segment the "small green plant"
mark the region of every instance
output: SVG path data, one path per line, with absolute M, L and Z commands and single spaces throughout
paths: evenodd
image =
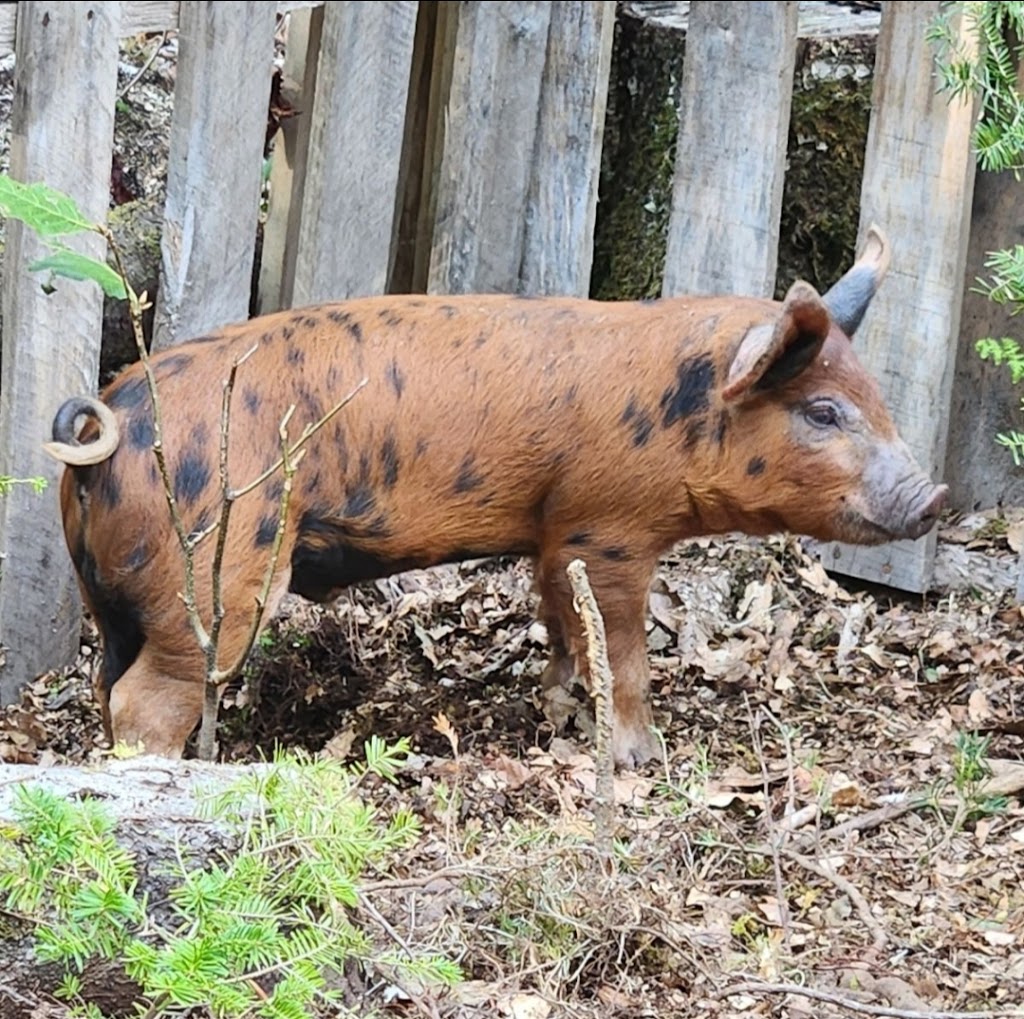
M 937 67 L 941 89 L 953 99 L 977 98 L 981 109 L 973 131 L 973 143 L 980 168 L 987 171 L 1012 170 L 1018 179 L 1024 166 L 1024 101 L 1018 88 L 1017 70 L 1024 52 L 1024 3 L 1013 0 L 982 2 L 945 3 L 927 33 L 927 39 L 936 46 L 938 53 Z M 968 30 L 968 39 L 963 39 L 956 27 L 956 16 L 964 17 Z
M 47 487 L 48 483 L 46 478 L 40 476 L 28 478 L 17 478 L 4 475 L 0 475 L 0 497 L 8 495 L 16 485 L 27 485 L 31 486 L 36 494 L 41 494 Z
M 953 100 L 976 97 L 980 110 L 973 130 L 972 141 L 979 167 L 990 172 L 1012 172 L 1019 182 L 1024 164 L 1024 100 L 1018 82 L 1018 71 L 1024 58 L 1024 4 L 1016 0 L 999 0 L 995 2 L 968 2 L 946 3 L 928 31 L 927 37 L 937 48 L 936 66 L 942 90 Z M 978 279 L 975 290 L 1000 305 L 1009 305 L 1014 316 L 1024 307 L 1024 247 L 1017 245 L 1012 249 L 988 252 L 985 267 L 992 275 L 988 280 Z M 1014 386 L 1024 380 L 1024 356 L 1016 339 L 986 337 L 976 342 L 976 350 L 980 358 L 1008 368 Z M 995 441 L 1008 449 L 1017 467 L 1024 466 L 1024 433 L 1015 429 L 997 433 Z M 969 31 L 963 35 L 955 24 L 958 16 L 963 18 Z
M 340 1006 L 329 979 L 351 959 L 364 960 L 400 978 L 403 972 L 421 982 L 450 984 L 461 978 L 458 966 L 443 957 L 379 951 L 357 922 L 360 874 L 419 837 L 419 819 L 402 810 L 386 821 L 357 794 L 360 782 L 370 773 L 392 782 L 407 753 L 407 741 L 391 746 L 376 738 L 367 743 L 364 763 L 351 767 L 298 754 L 282 755 L 205 803 L 209 815 L 235 832 L 234 851 L 206 860 L 180 859 L 170 866 L 170 910 L 155 911 L 139 889 L 136 862 L 116 840 L 114 822 L 96 801 L 67 802 L 37 785 L 20 785 L 16 798 L 16 835 L 0 842 L 0 892 L 7 910 L 35 924 L 35 951 L 41 959 L 62 963 L 68 970 L 59 990 L 80 1015 L 99 1018 L 95 1007 L 83 999 L 77 975 L 91 957 L 118 962 L 143 991 L 136 1008 L 153 1018 L 203 1006 L 219 1019 L 308 1019 L 320 1005 Z
M 987 796 L 983 789 L 992 774 L 987 758 L 991 738 L 967 732 L 959 732 L 956 738 L 953 760 L 953 783 L 961 803 L 961 810 L 966 820 L 973 820 L 980 816 L 1002 813 L 1007 809 L 1008 803 L 1005 796 Z

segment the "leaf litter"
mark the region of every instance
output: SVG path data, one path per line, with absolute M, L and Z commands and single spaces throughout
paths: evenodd
M 346 759 L 371 735 L 412 738 L 414 752 L 396 785 L 375 788 L 383 809 L 411 808 L 423 819 L 424 837 L 365 893 L 387 925 L 378 931 L 383 948 L 395 949 L 387 931 L 460 960 L 467 980 L 450 992 L 368 983 L 363 1004 L 393 1015 L 484 1016 L 840 1016 L 850 1002 L 871 1014 L 1024 1011 L 1024 721 L 1019 703 L 1024 662 L 1021 612 L 1009 591 L 956 588 L 917 598 L 830 576 L 797 538 L 685 541 L 663 560 L 651 592 L 648 637 L 662 760 L 615 777 L 616 857 L 611 868 L 595 854 L 592 722 L 585 690 L 564 691 L 553 705 L 537 683 L 547 652 L 526 562 L 504 559 L 409 573 L 354 588 L 331 607 L 291 602 L 261 640 L 242 681 L 226 694 L 222 716 L 223 758 L 242 763 L 281 746 L 300 746 Z M 79 663 L 33 684 L 0 721 L 0 760 L 25 763 L 89 762 L 106 754 L 88 686 L 99 652 L 87 630 Z M 941 548 L 960 547 L 1003 564 L 1016 561 L 1017 530 L 997 527 L 987 539 L 960 522 L 943 530 Z M 989 771 L 982 782 L 965 782 L 964 737 L 981 740 Z

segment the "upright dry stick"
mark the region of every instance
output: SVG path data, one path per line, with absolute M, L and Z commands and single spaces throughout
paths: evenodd
M 604 622 L 588 579 L 584 562 L 576 558 L 566 568 L 574 596 L 574 608 L 581 617 L 586 638 L 592 698 L 595 704 L 596 743 L 595 840 L 598 851 L 604 859 L 611 858 L 614 827 L 614 762 L 612 751 L 613 717 L 613 678 L 608 657 Z

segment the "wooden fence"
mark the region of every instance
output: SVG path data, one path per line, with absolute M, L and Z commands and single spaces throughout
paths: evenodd
M 615 2 L 387 2 L 267 3 L 258 1 L 154 3 L 25 0 L 0 6 L 0 53 L 16 53 L 16 97 L 12 117 L 11 175 L 69 191 L 90 217 L 107 211 L 118 39 L 136 32 L 175 29 L 180 33 L 154 342 L 160 347 L 248 315 L 276 13 L 291 12 L 284 76 L 299 116 L 286 121 L 275 150 L 258 288 L 259 310 L 390 290 L 588 293 Z M 877 220 L 895 242 L 894 268 L 857 342 L 882 381 L 904 434 L 925 467 L 942 476 L 970 229 L 974 163 L 968 144 L 972 109 L 935 96 L 925 30 L 939 3 L 884 4 L 862 196 L 862 226 Z M 702 2 L 690 4 L 681 121 L 663 293 L 726 291 L 770 295 L 774 283 L 796 37 L 811 3 Z M 64 283 L 49 297 L 23 269 L 39 247 L 32 236 L 11 221 L 2 286 L 4 336 L 0 420 L 0 473 L 58 475 L 39 448 L 62 398 L 95 387 L 100 343 L 101 298 L 94 286 Z M 7 651 L 0 677 L 0 701 L 11 701 L 27 680 L 72 658 L 78 640 L 78 601 L 52 492 L 42 499 L 19 490 L 0 500 L 0 638 Z M 825 551 L 829 568 L 919 592 L 930 583 L 935 536 L 867 551 L 836 546 Z

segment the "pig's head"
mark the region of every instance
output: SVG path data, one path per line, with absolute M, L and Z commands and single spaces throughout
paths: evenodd
M 851 339 L 888 267 L 889 255 L 885 235 L 872 225 L 863 252 L 851 269 L 822 297 L 806 282 L 792 285 L 773 320 L 748 327 L 733 355 L 719 396 L 730 419 L 730 474 L 743 476 L 742 489 L 736 495 L 763 530 L 784 529 L 818 538 L 864 544 L 922 537 L 934 526 L 946 500 L 947 486 L 934 484 L 918 465 L 898 433 L 877 384 L 858 361 Z

